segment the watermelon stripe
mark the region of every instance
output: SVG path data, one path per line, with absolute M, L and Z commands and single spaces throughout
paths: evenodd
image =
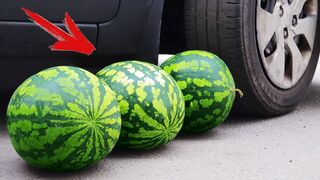
M 56 67 L 41 72 L 25 81 L 17 90 L 14 94 L 8 107 L 8 130 L 14 147 L 20 156 L 30 164 L 37 167 L 60 171 L 71 170 L 77 170 L 96 163 L 111 151 L 120 135 L 121 121 L 118 104 L 111 89 L 104 83 L 87 71 L 73 67 Z
M 175 55 L 160 66 L 168 73 L 171 74 L 178 84 L 184 95 L 186 103 L 186 116 L 183 131 L 188 132 L 202 132 L 214 128 L 223 122 L 230 112 L 235 98 L 235 84 L 231 73 L 225 63 L 217 56 L 211 53 L 203 51 L 188 51 Z
M 96 75 L 105 82 L 110 85 L 113 90 L 117 93 L 117 98 L 119 102 L 123 120 L 122 129 L 118 145 L 123 148 L 140 149 L 150 149 L 167 143 L 175 137 L 182 127 L 184 115 L 184 98 L 175 81 L 167 74 L 158 67 L 150 64 L 136 61 L 128 61 L 114 64 L 105 68 Z

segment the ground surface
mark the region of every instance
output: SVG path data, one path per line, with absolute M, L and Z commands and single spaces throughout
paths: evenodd
M 194 136 L 179 136 L 175 141 L 160 149 L 146 152 L 132 152 L 116 150 L 108 157 L 96 166 L 81 172 L 75 173 L 60 174 L 47 172 L 35 169 L 28 166 L 18 156 L 12 148 L 8 137 L 2 124 L 0 135 L 0 179 L 22 179 L 45 178 L 96 179 L 197 179 L 306 179 L 320 179 L 320 75 L 320 69 L 319 67 L 314 80 L 308 91 L 305 99 L 297 109 L 292 113 L 281 117 L 270 119 L 262 119 L 250 117 L 230 117 L 227 122 L 213 131 L 207 133 Z

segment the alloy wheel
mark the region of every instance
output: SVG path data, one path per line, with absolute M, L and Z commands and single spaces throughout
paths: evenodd
M 316 33 L 318 12 L 318 0 L 258 0 L 257 5 L 257 16 L 256 20 L 257 40 L 261 60 L 267 76 L 274 85 L 282 89 L 290 89 L 301 79 L 309 64 L 313 50 Z

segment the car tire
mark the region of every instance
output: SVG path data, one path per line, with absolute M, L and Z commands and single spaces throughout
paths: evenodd
M 316 17 L 314 27 L 304 27 L 306 28 L 315 28 L 314 42 L 309 55 L 308 64 L 297 82 L 293 83 L 293 77 L 291 86 L 285 87 L 281 87 L 271 79 L 272 73 L 268 74 L 263 62 L 263 56 L 267 57 L 259 48 L 259 29 L 263 24 L 257 21 L 258 17 L 258 9 L 261 7 L 265 8 L 266 4 L 260 4 L 273 1 L 257 0 L 185 0 L 185 36 L 186 44 L 188 49 L 196 49 L 207 50 L 215 53 L 225 60 L 232 72 L 238 88 L 243 91 L 245 97 L 236 99 L 235 110 L 236 112 L 253 114 L 267 116 L 272 116 L 281 115 L 290 112 L 295 109 L 306 93 L 306 90 L 311 82 L 315 72 L 319 56 L 320 44 L 319 27 L 319 19 L 318 7 L 315 15 L 313 11 L 311 15 Z M 284 48 L 288 48 L 281 51 L 285 52 L 284 79 L 290 78 L 287 71 L 291 72 L 291 76 L 297 78 L 293 73 L 297 70 L 292 70 L 293 65 L 292 60 L 296 57 L 292 50 L 285 43 L 283 46 L 279 40 L 279 49 Z M 312 1 L 311 5 L 315 5 L 320 4 L 318 0 L 307 0 L 306 2 Z M 275 4 L 269 6 L 279 8 L 279 1 L 274 0 Z M 310 14 L 298 16 L 298 22 L 303 21 L 299 18 L 304 18 Z M 272 10 L 270 14 L 279 10 Z M 303 10 L 307 9 L 305 4 Z M 291 34 L 291 27 L 290 25 L 289 31 Z M 297 42 L 296 46 L 301 46 Z M 280 37 L 278 32 L 276 36 Z M 293 53 L 294 57 L 290 57 Z

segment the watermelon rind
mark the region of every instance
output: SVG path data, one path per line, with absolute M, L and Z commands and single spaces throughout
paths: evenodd
M 13 147 L 22 158 L 29 164 L 36 167 L 56 171 L 72 171 L 81 169 L 95 164 L 108 155 L 115 145 L 119 137 L 121 128 L 121 116 L 117 100 L 113 91 L 103 82 L 94 75 L 87 71 L 79 68 L 68 66 L 60 66 L 44 70 L 26 80 L 15 92 L 10 101 L 7 112 L 7 127 Z
M 106 67 L 96 74 L 97 76 L 109 85 L 117 94 L 123 121 L 121 134 L 117 145 L 121 148 L 143 150 L 152 149 L 165 144 L 173 140 L 182 128 L 185 111 L 184 97 L 177 84 L 172 77 L 165 72 L 159 67 L 148 63 L 136 61 L 127 61 L 123 62 L 119 62 Z
M 197 133 L 211 130 L 224 122 L 228 116 L 232 108 L 235 98 L 235 92 L 238 91 L 235 87 L 235 83 L 231 73 L 226 64 L 217 56 L 209 52 L 196 50 L 192 50 L 177 54 L 166 61 L 160 66 L 174 78 L 177 82 L 184 95 L 186 104 L 186 115 L 184 125 L 182 129 L 183 132 L 192 133 Z

